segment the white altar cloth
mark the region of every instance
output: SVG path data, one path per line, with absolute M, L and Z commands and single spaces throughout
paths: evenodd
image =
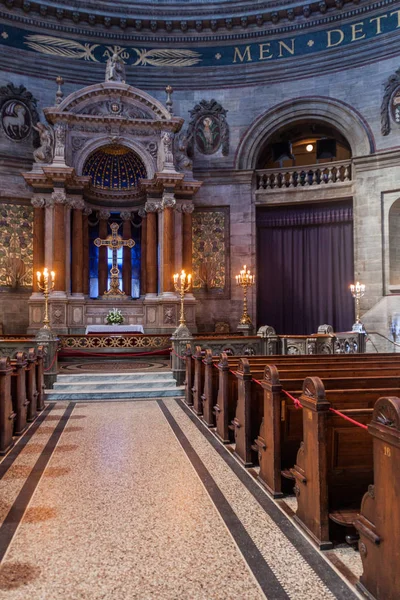
M 85 335 L 93 333 L 110 334 L 118 333 L 122 334 L 139 333 L 144 333 L 143 326 L 141 325 L 125 325 L 88 325 L 86 328 Z

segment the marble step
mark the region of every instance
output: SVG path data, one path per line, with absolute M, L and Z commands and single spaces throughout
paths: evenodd
M 134 382 L 149 381 L 147 380 L 156 381 L 162 383 L 165 381 L 175 381 L 170 371 L 157 373 L 152 372 L 146 373 L 97 373 L 89 374 L 67 375 L 58 375 L 57 382 L 64 383 L 77 383 L 92 382 L 96 383 L 105 382 L 109 383 L 114 381 L 117 382 L 125 381 Z
M 108 391 L 112 390 L 117 391 L 128 391 L 137 389 L 172 388 L 176 388 L 176 381 L 173 379 L 160 382 L 160 381 L 149 380 L 135 381 L 120 381 L 111 379 L 111 380 L 103 382 L 94 381 L 82 382 L 61 382 L 57 380 L 53 388 L 54 391 L 65 391 L 76 392 L 89 390 Z
M 184 386 L 179 386 L 172 388 L 167 388 L 163 387 L 150 389 L 143 389 L 139 388 L 134 390 L 126 391 L 115 391 L 111 390 L 107 391 L 88 390 L 77 392 L 48 390 L 46 393 L 46 399 L 49 401 L 61 401 L 61 400 L 90 402 L 91 401 L 111 401 L 141 399 L 169 397 L 183 397 L 185 392 Z

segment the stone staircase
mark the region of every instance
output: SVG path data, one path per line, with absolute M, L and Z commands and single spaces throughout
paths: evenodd
M 46 391 L 46 400 L 51 401 L 65 400 L 74 401 L 106 401 L 127 400 L 141 398 L 184 397 L 184 386 L 177 386 L 171 371 L 136 373 L 104 373 L 59 375 L 53 389 Z

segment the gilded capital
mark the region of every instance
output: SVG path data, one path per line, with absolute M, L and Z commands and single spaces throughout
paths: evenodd
M 78 210 L 82 210 L 85 208 L 85 204 L 83 199 L 78 197 L 79 198 L 69 198 L 68 201 L 69 206 L 73 209 Z
M 181 209 L 182 213 L 191 214 L 193 213 L 194 209 L 194 204 L 192 203 L 185 203 L 181 205 Z
M 31 200 L 31 204 L 36 208 L 42 208 L 46 205 L 46 201 L 44 197 L 38 196 L 34 196 Z
M 132 218 L 132 213 L 129 211 L 121 211 L 120 214 L 120 218 L 124 221 L 130 221 Z
M 111 214 L 111 213 L 107 211 L 102 210 L 98 212 L 98 218 L 101 220 L 108 220 L 110 218 Z
M 165 191 L 163 192 L 162 201 L 162 207 L 163 209 L 168 208 L 172 208 L 176 205 L 176 201 L 175 196 L 173 192 L 169 192 Z
M 145 211 L 148 213 L 156 212 L 160 212 L 162 209 L 160 202 L 154 201 L 146 201 L 145 207 Z
M 51 198 L 54 204 L 64 204 L 67 202 L 67 198 L 66 193 L 64 189 L 57 189 L 52 192 Z

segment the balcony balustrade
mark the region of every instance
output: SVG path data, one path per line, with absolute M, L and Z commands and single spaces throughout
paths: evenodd
M 338 161 L 329 163 L 310 165 L 302 167 L 295 167 L 287 169 L 273 169 L 257 170 L 256 174 L 257 178 L 257 191 L 265 191 L 289 188 L 307 188 L 313 186 L 321 186 L 336 185 L 342 183 L 347 183 L 351 181 L 352 174 L 351 167 L 351 160 L 346 161 Z

